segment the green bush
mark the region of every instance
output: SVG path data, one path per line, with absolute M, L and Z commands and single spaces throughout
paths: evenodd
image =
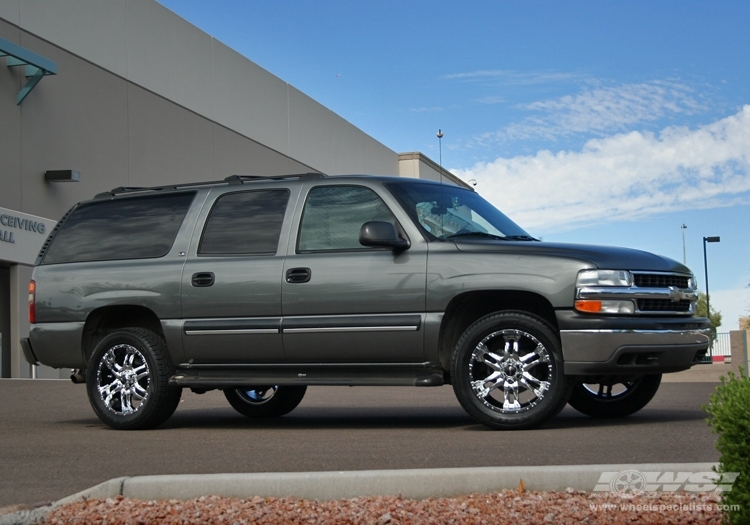
M 730 372 L 727 378 L 721 377 L 721 383 L 710 397 L 710 403 L 703 408 L 713 417 L 706 419 L 713 431 L 719 435 L 716 447 L 721 454 L 719 467 L 716 471 L 720 474 L 735 472 L 740 473 L 734 483 L 731 491 L 722 493 L 722 503 L 726 505 L 737 506 L 738 510 L 729 510 L 724 514 L 733 525 L 750 524 L 750 380 L 740 367 L 740 377 Z

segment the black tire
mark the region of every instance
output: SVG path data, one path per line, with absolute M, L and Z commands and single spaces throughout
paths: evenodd
M 250 418 L 271 418 L 283 416 L 296 408 L 303 399 L 307 386 L 250 386 L 224 390 L 224 394 L 231 406 L 241 414 Z
M 490 314 L 473 323 L 463 334 L 456 345 L 451 364 L 452 382 L 456 397 L 465 410 L 478 421 L 492 429 L 526 429 L 539 425 L 558 414 L 568 401 L 572 384 L 563 372 L 561 345 L 555 330 L 540 318 L 523 312 L 508 311 Z
M 574 385 L 572 394 L 569 400 L 571 407 L 584 414 L 596 418 L 619 418 L 628 416 L 640 410 L 648 404 L 656 393 L 660 385 L 661 374 L 651 374 L 625 380 L 616 380 L 606 383 L 579 383 Z
M 181 395 L 181 388 L 168 385 L 168 381 L 174 370 L 163 338 L 151 331 L 140 328 L 124 328 L 109 333 L 97 344 L 89 360 L 86 373 L 86 383 L 89 400 L 97 416 L 110 427 L 120 430 L 139 430 L 157 427 L 169 419 L 178 406 Z

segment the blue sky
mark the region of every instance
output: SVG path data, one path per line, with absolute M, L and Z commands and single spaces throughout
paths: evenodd
M 461 178 L 477 180 L 477 190 L 534 235 L 550 241 L 619 245 L 638 248 L 683 260 L 682 224 L 684 224 L 686 260 L 705 291 L 702 237 L 721 236 L 721 243 L 708 245 L 709 280 L 712 306 L 725 316 L 720 332 L 738 328 L 737 318 L 750 310 L 750 117 L 750 1 L 682 1 L 415 1 L 159 0 L 163 5 L 313 98 L 397 152 L 420 151 L 439 161 L 438 129 L 442 129 L 442 163 Z

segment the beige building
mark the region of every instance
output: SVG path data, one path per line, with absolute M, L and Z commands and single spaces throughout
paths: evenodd
M 69 371 L 34 369 L 23 359 L 18 340 L 27 334 L 27 288 L 35 256 L 52 226 L 74 203 L 119 186 L 150 186 L 224 178 L 235 173 L 271 175 L 310 172 L 334 175 L 353 173 L 378 174 L 437 179 L 441 168 L 420 153 L 396 153 L 311 98 L 152 0 L 107 1 L 97 0 L 0 0 L 0 277 L 1 377 L 67 377 Z M 450 182 L 465 184 L 449 174 L 443 174 Z

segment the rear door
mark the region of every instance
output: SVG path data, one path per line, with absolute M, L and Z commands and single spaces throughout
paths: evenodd
M 292 187 L 242 189 L 222 193 L 203 214 L 204 218 L 197 223 L 204 228 L 195 233 L 182 279 L 183 342 L 187 358 L 193 363 L 248 363 L 281 362 L 284 358 L 280 329 L 281 317 L 281 287 L 284 252 L 280 247 L 288 239 L 289 225 L 286 211 L 291 211 L 299 189 Z

